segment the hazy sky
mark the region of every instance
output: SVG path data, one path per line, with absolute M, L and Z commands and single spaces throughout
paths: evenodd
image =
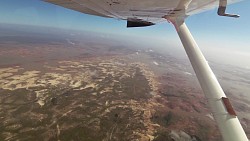
M 181 44 L 177 35 L 172 25 L 166 22 L 155 26 L 144 28 L 138 28 L 126 29 L 126 22 L 121 20 L 111 19 L 88 15 L 77 12 L 37 0 L 0 0 L 0 23 L 26 24 L 31 25 L 37 25 L 82 30 L 86 30 L 98 32 L 120 34 L 130 36 L 140 37 L 151 40 L 154 43 L 164 43 L 166 42 L 171 45 L 180 46 Z M 250 0 L 244 0 L 244 1 L 231 5 L 227 8 L 227 12 L 241 15 L 240 19 L 221 17 L 216 14 L 217 8 L 206 12 L 191 16 L 187 20 L 187 24 L 194 36 L 200 46 L 206 50 L 214 52 L 214 49 L 218 48 L 218 52 L 226 53 L 231 51 L 244 56 L 250 60 L 250 8 L 249 10 Z

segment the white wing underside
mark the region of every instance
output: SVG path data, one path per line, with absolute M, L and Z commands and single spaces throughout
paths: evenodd
M 171 16 L 177 17 L 180 16 L 189 16 L 195 14 L 215 8 L 219 6 L 219 0 L 145 0 L 141 1 L 137 0 L 44 0 L 47 2 L 51 3 L 70 9 L 81 12 L 87 14 L 105 17 L 107 17 L 125 20 L 132 19 L 137 19 L 154 23 L 158 23 L 166 20 L 162 17 Z M 228 3 L 234 3 L 240 0 L 228 0 Z

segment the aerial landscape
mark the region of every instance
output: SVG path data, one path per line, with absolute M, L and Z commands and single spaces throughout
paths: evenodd
M 0 43 L 0 140 L 13 141 L 19 140 L 64 141 L 138 141 L 221 141 L 222 138 L 194 73 L 187 58 L 159 50 L 153 46 L 135 45 L 115 38 L 90 32 L 79 32 L 71 30 L 49 29 L 42 27 L 33 27 L 21 25 L 9 25 L 1 24 Z M 235 109 L 248 138 L 250 137 L 250 97 L 247 93 L 250 89 L 250 70 L 243 68 L 221 64 L 211 61 L 211 66 Z

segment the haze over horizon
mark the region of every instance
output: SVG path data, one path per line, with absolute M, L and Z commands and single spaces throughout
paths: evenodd
M 126 29 L 126 21 L 99 17 L 84 14 L 37 0 L 26 0 L 22 1 L 14 0 L 10 1 L 4 0 L 0 2 L 1 7 L 0 12 L 1 19 L 0 23 L 13 24 L 17 24 L 59 28 L 83 31 L 88 31 L 113 35 L 120 35 L 120 38 L 129 37 L 135 40 L 134 42 L 151 45 L 166 50 L 172 49 L 180 51 L 183 56 L 185 56 L 181 43 L 174 29 L 171 24 L 165 23 L 159 24 L 151 27 Z M 236 13 L 242 16 L 238 19 L 223 17 L 219 17 L 216 13 L 217 9 L 213 9 L 209 11 L 191 16 L 187 20 L 187 24 L 189 27 L 198 44 L 201 48 L 207 58 L 216 62 L 230 64 L 246 68 L 250 68 L 250 64 L 248 60 L 250 59 L 250 50 L 249 46 L 250 42 L 249 38 L 250 28 L 247 27 L 250 25 L 250 15 L 247 7 L 250 3 L 250 1 L 244 1 L 230 5 L 227 9 L 228 12 Z M 165 46 L 171 46 L 165 48 Z

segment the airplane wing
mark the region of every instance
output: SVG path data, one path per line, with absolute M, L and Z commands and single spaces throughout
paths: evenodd
M 67 8 L 87 14 L 105 17 L 107 17 L 125 20 L 132 22 L 142 23 L 142 25 L 152 25 L 166 20 L 162 17 L 171 16 L 177 17 L 180 16 L 187 16 L 199 13 L 219 6 L 219 0 L 145 0 L 141 1 L 137 0 L 44 0 L 47 2 Z M 234 3 L 240 0 L 227 0 L 227 3 Z

